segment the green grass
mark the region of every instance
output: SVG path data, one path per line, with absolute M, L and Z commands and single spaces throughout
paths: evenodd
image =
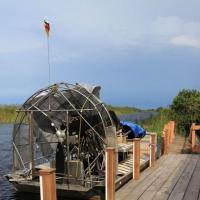
M 16 111 L 16 109 L 19 107 L 15 105 L 0 105 L 0 123 L 13 123 L 15 120 L 17 114 Z M 118 116 L 119 115 L 131 113 L 135 113 L 141 110 L 138 109 L 133 107 L 122 106 L 118 107 L 117 107 L 109 105 L 106 105 L 107 108 L 111 110 L 114 110 Z
M 15 120 L 17 114 L 16 112 L 17 106 L 15 105 L 0 105 L 0 123 L 13 123 Z
M 107 109 L 110 110 L 111 110 L 115 111 L 116 115 L 121 115 L 125 114 L 134 113 L 141 111 L 140 109 L 133 107 L 122 106 L 118 106 L 106 105 Z
M 171 120 L 170 118 L 170 114 L 171 114 L 169 109 L 159 109 L 158 112 L 159 114 L 152 118 L 142 123 L 141 126 L 143 126 L 147 131 L 151 132 L 155 132 L 159 134 L 160 135 L 161 134 L 165 123 L 166 123 Z M 15 120 L 17 114 L 15 110 L 19 107 L 15 105 L 0 105 L 0 123 L 13 123 Z M 106 105 L 107 108 L 115 111 L 117 115 L 127 114 L 132 113 L 136 113 L 142 110 L 133 107 L 121 106 L 117 106 Z
M 157 136 L 161 136 L 164 126 L 168 121 L 172 120 L 171 118 L 172 114 L 171 116 L 171 110 L 166 108 L 158 110 L 158 115 L 157 115 L 154 117 L 148 120 L 141 125 L 148 131 L 151 132 L 155 132 L 159 135 Z

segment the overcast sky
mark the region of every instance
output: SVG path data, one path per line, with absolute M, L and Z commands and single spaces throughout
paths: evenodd
M 194 0 L 113 0 L 60 0 L 56 1 L 50 0 L 35 0 L 31 1 L 25 0 L 0 0 L 0 22 L 1 26 L 0 33 L 0 103 L 6 104 L 15 103 L 22 103 L 37 90 L 48 85 L 47 41 L 43 26 L 43 18 L 47 15 L 51 25 L 50 42 L 51 83 L 65 81 L 71 83 L 81 82 L 102 86 L 101 97 L 107 104 L 135 106 L 142 108 L 152 108 L 170 105 L 174 96 L 183 88 L 200 89 L 200 0 Z

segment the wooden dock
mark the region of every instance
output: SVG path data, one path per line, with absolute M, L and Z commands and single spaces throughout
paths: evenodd
M 174 139 L 174 122 L 171 121 L 164 127 L 161 144 L 156 145 L 156 134 L 151 133 L 141 140 L 137 139 L 133 139 L 131 149 L 126 141 L 118 144 L 120 147 L 117 152 L 111 147 L 106 149 L 106 165 L 109 169 L 106 169 L 106 185 L 105 189 L 106 195 L 91 196 L 89 199 L 123 200 L 200 200 L 200 154 L 192 154 L 193 150 L 192 145 L 187 138 L 177 135 Z M 121 176 L 116 179 L 115 155 L 120 152 L 124 152 L 123 156 L 128 158 L 119 164 L 117 174 Z M 140 173 L 145 163 L 149 164 L 150 167 Z M 130 152 L 132 148 L 132 157 L 128 156 L 127 152 Z M 160 158 L 155 162 L 156 156 Z M 149 152 L 149 156 L 145 154 Z M 155 147 L 156 147 L 157 145 L 157 153 Z
M 184 154 L 186 146 L 185 145 L 185 138 L 176 135 L 175 141 L 170 147 L 169 154 L 162 156 L 156 163 L 155 167 L 146 169 L 145 171 L 141 173 L 141 177 L 138 181 L 132 180 L 130 181 L 119 190 L 116 193 L 116 200 L 120 200 L 124 199 L 129 200 L 166 200 L 200 200 L 200 154 Z

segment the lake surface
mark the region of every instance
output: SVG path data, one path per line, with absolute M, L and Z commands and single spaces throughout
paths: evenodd
M 27 194 L 16 192 L 13 186 L 7 180 L 4 176 L 4 175 L 9 173 L 12 169 L 12 147 L 11 143 L 12 137 L 12 133 L 13 125 L 11 124 L 0 124 L 0 200 L 40 200 L 40 196 L 38 195 L 27 193 Z M 71 200 L 69 199 L 65 198 L 64 200 Z M 64 199 L 59 198 L 58 200 L 62 200 Z
M 0 124 L 0 200 L 38 200 L 40 199 L 39 195 L 32 195 L 23 194 L 16 192 L 12 185 L 4 178 L 4 175 L 8 173 L 12 170 L 12 153 L 11 142 L 13 125 L 11 124 Z
M 40 196 L 39 195 L 29 194 L 24 194 L 16 192 L 12 185 L 4 178 L 4 175 L 8 173 L 12 170 L 12 148 L 11 144 L 12 134 L 13 125 L 11 124 L 0 124 L 0 200 L 40 200 Z

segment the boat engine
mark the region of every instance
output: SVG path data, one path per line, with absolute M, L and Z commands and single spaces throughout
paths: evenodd
M 16 121 L 13 132 L 13 151 L 14 171 L 18 171 L 24 176 L 33 179 L 38 177 L 38 170 L 47 167 L 52 167 L 56 168 L 56 172 L 57 180 L 63 183 L 74 184 L 78 184 L 83 186 L 92 187 L 99 184 L 103 184 L 105 173 L 105 149 L 107 146 L 116 147 L 116 131 L 111 117 L 104 104 L 99 98 L 99 93 L 100 87 L 94 87 L 86 85 L 62 83 L 58 83 L 42 89 L 33 94 L 22 106 L 18 111 L 18 115 Z

